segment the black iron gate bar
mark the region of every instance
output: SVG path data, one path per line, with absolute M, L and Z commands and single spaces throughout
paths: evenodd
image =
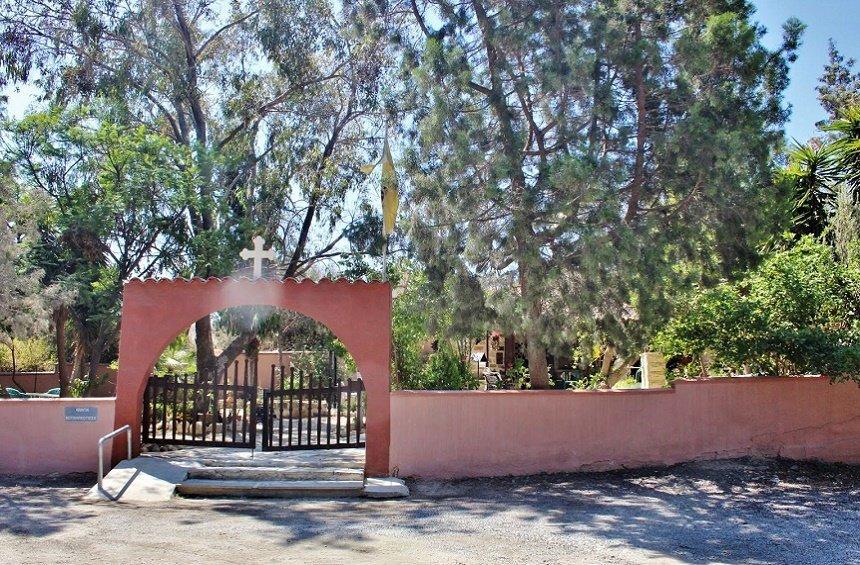
M 232 384 L 228 379 L 228 369 L 222 373 L 223 378 L 211 383 L 200 379 L 199 374 L 181 374 L 150 377 L 144 394 L 142 442 L 160 445 L 180 445 L 254 447 L 256 442 L 256 422 L 255 411 L 257 395 L 256 381 L 249 384 L 249 367 L 246 361 L 243 373 L 244 384 L 239 385 L 239 363 L 235 363 Z M 206 428 L 209 418 L 212 424 L 211 437 Z M 239 399 L 241 395 L 241 418 L 239 418 Z M 198 424 L 202 420 L 201 433 L 197 433 Z M 219 418 L 221 425 L 220 435 L 217 425 Z M 159 418 L 161 423 L 160 434 L 158 430 Z M 241 434 L 239 430 L 239 419 L 241 419 Z M 168 434 L 168 420 L 171 425 Z M 161 407 L 161 413 L 159 417 L 159 403 Z M 227 428 L 231 428 L 229 437 Z
M 317 376 L 315 387 L 312 373 L 307 375 L 307 382 L 304 372 L 291 367 L 289 371 L 289 388 L 285 387 L 285 367 L 281 366 L 279 372 L 273 364 L 269 390 L 263 390 L 263 433 L 262 450 L 322 449 L 366 446 L 361 439 L 362 425 L 361 413 L 364 388 L 362 380 L 347 380 L 345 384 L 333 375 L 327 377 Z M 346 420 L 345 431 L 341 425 L 341 405 L 346 394 Z M 323 442 L 323 400 L 325 398 L 327 413 L 325 428 L 325 442 Z M 352 426 L 352 409 L 353 395 L 356 403 L 356 426 Z M 303 401 L 307 403 L 307 416 L 303 417 L 301 413 Z M 333 407 L 336 414 L 336 425 L 332 426 L 331 417 Z M 287 440 L 284 444 L 284 418 L 285 414 Z M 312 404 L 316 402 L 316 418 L 312 413 Z M 294 417 L 294 406 L 298 406 L 298 418 Z M 275 438 L 275 420 L 277 420 L 277 446 Z M 316 431 L 316 441 L 312 440 L 314 427 Z M 294 425 L 297 433 L 293 435 Z M 286 414 L 284 405 L 287 401 Z

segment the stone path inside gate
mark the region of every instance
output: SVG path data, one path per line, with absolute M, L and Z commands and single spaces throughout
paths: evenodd
M 291 451 L 262 451 L 238 448 L 202 447 L 149 453 L 121 462 L 105 477 L 101 490 L 97 484 L 91 490 L 87 498 L 92 501 L 106 500 L 137 503 L 168 502 L 175 496 L 260 497 L 352 497 L 393 498 L 407 496 L 409 492 L 403 481 L 395 478 L 378 479 L 365 477 L 365 450 L 358 448 Z
M 161 458 L 172 463 L 188 467 L 238 465 L 236 466 L 283 468 L 297 467 L 308 468 L 349 468 L 363 472 L 365 465 L 365 450 L 361 448 L 332 449 L 328 450 L 264 451 L 238 448 L 190 447 L 157 453 L 148 453 L 141 456 Z

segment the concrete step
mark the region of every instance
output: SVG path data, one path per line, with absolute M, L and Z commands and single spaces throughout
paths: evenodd
M 255 459 L 227 458 L 194 458 L 198 464 L 207 467 L 249 467 L 253 468 L 266 467 L 287 467 L 317 468 L 321 467 L 332 468 L 358 469 L 363 471 L 365 462 L 363 457 L 354 461 L 333 455 L 329 457 L 321 455 L 325 450 L 313 452 L 316 457 L 298 456 L 293 452 L 278 452 L 272 456 L 259 456 Z
M 360 480 L 327 481 L 299 480 L 290 481 L 284 480 L 261 481 L 247 480 L 217 480 L 189 479 L 184 481 L 177 486 L 177 492 L 184 495 L 191 496 L 226 497 L 263 497 L 267 498 L 308 497 L 358 497 L 363 495 L 364 482 Z
M 336 467 L 312 467 L 308 466 L 276 467 L 237 465 L 231 465 L 224 466 L 212 466 L 193 468 L 188 468 L 188 479 L 223 480 L 278 481 L 296 480 L 311 481 L 339 481 L 343 480 L 360 481 L 364 479 L 363 470 L 350 468 Z

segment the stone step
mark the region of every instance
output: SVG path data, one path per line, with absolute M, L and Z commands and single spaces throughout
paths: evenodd
M 310 497 L 356 497 L 363 496 L 364 481 L 358 480 L 323 481 L 307 480 L 275 480 L 265 481 L 243 480 L 217 480 L 189 479 L 184 481 L 177 486 L 177 492 L 184 495 L 193 496 L 224 497 L 263 497 L 267 498 Z
M 282 480 L 336 481 L 345 480 L 360 481 L 364 480 L 364 470 L 340 467 L 304 467 L 300 466 L 282 467 L 247 466 L 231 464 L 227 466 L 211 466 L 192 468 L 188 468 L 188 479 L 273 481 Z
M 329 458 L 321 456 L 300 458 L 296 456 L 286 456 L 282 457 L 274 456 L 255 459 L 225 458 L 199 458 L 195 461 L 205 467 L 233 467 L 268 468 L 286 465 L 290 467 L 315 468 L 324 467 L 331 468 L 356 469 L 364 471 L 364 458 L 353 460 L 345 459 L 335 455 Z M 290 455 L 295 452 L 282 452 Z

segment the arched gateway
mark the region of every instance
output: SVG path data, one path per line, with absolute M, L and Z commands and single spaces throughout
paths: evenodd
M 391 291 L 389 283 L 339 280 L 258 280 L 226 278 L 210 279 L 163 279 L 133 280 L 125 284 L 123 294 L 115 423 L 117 428 L 130 423 L 133 431 L 133 451 L 136 456 L 140 449 L 142 416 L 141 407 L 148 378 L 160 354 L 178 334 L 206 315 L 229 307 L 265 305 L 296 311 L 325 325 L 342 341 L 354 359 L 365 384 L 367 399 L 366 430 L 366 469 L 369 476 L 387 476 L 389 471 L 390 410 L 389 399 L 391 327 Z M 114 446 L 115 458 L 125 452 L 125 440 L 120 436 Z

